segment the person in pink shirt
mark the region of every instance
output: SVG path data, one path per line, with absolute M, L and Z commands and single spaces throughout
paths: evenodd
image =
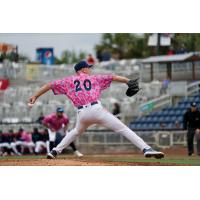
M 163 158 L 165 153 L 154 150 L 147 144 L 134 132 L 125 125 L 117 118 L 105 109 L 102 107 L 100 100 L 101 92 L 110 86 L 110 84 L 114 81 L 126 84 L 128 85 L 128 89 L 126 93 L 128 97 L 132 89 L 131 84 L 135 80 L 129 80 L 128 78 L 120 76 L 108 74 L 109 75 L 91 75 L 91 66 L 85 61 L 81 61 L 74 66 L 76 74 L 71 76 L 65 77 L 62 79 L 56 80 L 46 84 L 38 90 L 35 95 L 29 98 L 28 103 L 29 106 L 32 107 L 38 98 L 45 93 L 50 90 L 56 95 L 64 94 L 72 101 L 77 110 L 77 120 L 75 128 L 68 133 L 63 139 L 47 156 L 48 159 L 54 159 L 65 148 L 81 134 L 90 126 L 94 124 L 98 124 L 103 126 L 114 131 L 114 132 L 119 133 L 125 137 L 130 141 L 142 151 L 145 157 Z M 139 87 L 137 86 L 138 89 L 137 92 L 139 91 Z
M 64 115 L 64 109 L 60 107 L 59 106 L 56 110 L 56 113 L 53 113 L 44 117 L 42 123 L 47 129 L 48 127 L 49 141 L 49 148 L 48 148 L 50 151 L 62 140 L 66 133 L 69 121 L 68 117 L 65 113 Z M 74 152 L 75 155 L 79 157 L 81 157 L 83 156 L 76 148 L 75 144 L 73 143 L 74 142 L 70 143 L 70 146 Z
M 31 133 L 26 132 L 24 129 L 20 128 L 16 136 L 16 142 L 14 143 L 12 143 L 12 147 L 17 151 L 17 146 L 20 146 L 21 147 L 21 151 L 22 155 L 24 153 L 24 149 L 27 148 L 28 148 L 30 153 L 31 153 L 35 152 L 33 150 L 35 145 L 34 144 L 32 140 L 32 138 Z

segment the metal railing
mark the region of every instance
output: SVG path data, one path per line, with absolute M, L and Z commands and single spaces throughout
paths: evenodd
M 187 82 L 183 82 L 182 86 L 181 88 L 181 84 L 176 84 L 174 81 L 173 84 L 171 86 L 170 90 L 171 90 L 170 94 L 164 95 L 160 97 L 147 102 L 141 105 L 140 106 L 140 112 L 143 114 L 147 114 L 150 112 L 160 109 L 164 108 L 164 107 L 172 105 L 172 100 L 173 96 L 186 97 L 193 95 L 195 95 L 199 93 L 200 89 L 200 81 L 196 81 L 196 82 L 188 84 L 185 83 Z M 179 87 L 180 87 L 182 91 L 178 94 L 180 92 L 176 91 Z M 177 87 L 177 88 L 172 89 L 173 85 L 175 85 L 174 87 Z M 178 88 L 177 85 L 178 85 L 179 85 Z M 178 83 L 180 83 L 179 81 Z
M 136 148 L 131 143 L 131 142 L 121 135 L 112 131 L 103 129 L 94 129 L 94 127 L 91 128 L 93 129 L 87 129 L 76 141 L 77 145 L 81 146 L 83 147 L 88 145 L 91 146 L 95 145 L 102 146 L 123 146 L 124 150 L 129 150 L 129 147 Z M 182 130 L 175 130 L 173 131 L 139 131 L 138 130 L 137 135 L 144 139 L 144 141 L 148 143 L 149 145 L 160 148 L 169 148 L 177 145 L 182 146 L 186 146 L 186 131 Z M 14 131 L 16 131 L 21 127 L 22 127 L 27 131 L 32 131 L 34 126 L 40 128 L 38 129 L 43 129 L 45 128 L 41 125 L 36 123 L 23 123 L 19 124 L 0 124 L 0 130 L 7 131 L 10 129 L 14 129 Z
M 193 83 L 187 85 L 187 91 L 186 96 L 194 95 L 199 93 L 200 89 L 200 81 L 197 81 Z
M 172 96 L 168 95 L 164 95 L 160 97 L 147 102 L 144 104 L 140 105 L 140 110 L 142 113 L 149 114 L 147 113 L 154 111 L 152 110 L 156 110 L 160 109 L 169 105 L 172 105 Z

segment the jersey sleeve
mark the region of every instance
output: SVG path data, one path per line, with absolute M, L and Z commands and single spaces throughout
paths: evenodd
M 103 90 L 109 87 L 113 79 L 113 75 L 98 75 L 97 78 L 97 80 L 99 84 L 101 90 Z
M 51 82 L 50 81 L 51 88 L 54 94 L 54 95 L 65 94 L 66 94 L 69 87 L 68 86 L 68 79 L 66 78 L 62 79 L 55 80 Z
M 51 118 L 48 116 L 44 117 L 44 119 L 42 121 L 43 126 L 44 125 L 48 125 L 51 121 Z

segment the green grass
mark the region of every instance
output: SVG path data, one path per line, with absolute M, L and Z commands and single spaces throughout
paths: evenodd
M 18 160 L 22 159 L 20 160 L 31 159 L 45 159 L 46 157 L 47 156 L 37 155 L 38 156 L 34 155 L 26 155 L 28 156 L 24 155 L 26 156 L 22 155 L 24 156 L 6 156 L 0 157 L 0 160 Z
M 97 162 L 101 161 L 106 162 L 110 162 L 114 164 L 112 165 L 116 165 L 113 163 L 125 163 L 128 165 L 132 163 L 140 163 L 145 166 L 145 164 L 150 165 L 155 163 L 155 165 L 167 165 L 171 166 L 175 165 L 200 166 L 200 157 L 198 156 L 191 157 L 180 155 L 179 157 L 178 155 L 174 156 L 170 155 L 163 159 L 145 158 L 141 155 L 129 155 L 125 156 L 121 155 L 85 155 L 82 160 L 88 162 L 92 161 Z M 4 160 L 29 160 L 34 159 L 32 160 L 46 159 L 46 155 L 37 155 L 39 156 L 31 155 L 23 156 L 10 156 L 0 157 L 0 162 Z M 60 159 L 66 159 L 73 160 L 77 158 L 72 155 L 61 155 L 57 158 Z
M 184 157 L 182 158 L 169 158 L 165 159 L 167 158 L 161 159 L 147 159 L 141 158 L 141 159 L 139 158 L 135 159 L 123 158 L 125 159 L 121 158 L 110 158 L 106 159 L 107 161 L 112 162 L 120 162 L 135 163 L 133 162 L 142 163 L 160 163 L 164 165 L 164 164 L 175 165 L 187 165 L 196 166 L 200 166 L 200 159 L 196 158 L 188 158 Z

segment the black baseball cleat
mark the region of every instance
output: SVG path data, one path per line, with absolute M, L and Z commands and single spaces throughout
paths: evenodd
M 153 158 L 159 159 L 164 158 L 164 153 L 162 152 L 156 151 L 151 148 L 147 149 L 144 149 L 143 152 L 145 157 L 148 158 L 155 157 Z
M 51 150 L 51 152 L 47 154 L 47 159 L 55 159 L 58 154 L 55 150 Z

